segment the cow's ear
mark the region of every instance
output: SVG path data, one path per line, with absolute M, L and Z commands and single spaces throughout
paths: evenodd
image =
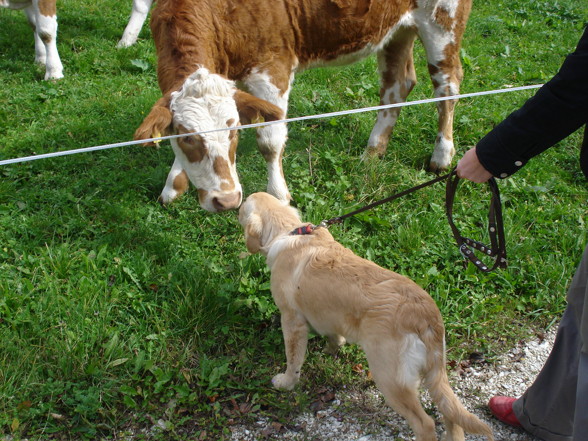
M 241 123 L 246 124 L 268 121 L 272 121 L 279 120 L 284 118 L 284 111 L 277 106 L 265 100 L 256 97 L 246 92 L 236 89 L 234 96 Z
M 167 134 L 172 123 L 172 114 L 169 108 L 170 101 L 169 97 L 162 97 L 155 103 L 150 112 L 135 132 L 134 137 L 135 140 L 154 138 Z M 144 146 L 152 146 L 156 144 L 153 142 L 145 142 Z

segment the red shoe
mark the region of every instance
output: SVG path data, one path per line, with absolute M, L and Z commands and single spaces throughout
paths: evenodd
M 521 427 L 521 425 L 513 411 L 513 404 L 516 399 L 514 398 L 502 396 L 495 396 L 490 399 L 488 405 L 491 412 L 496 418 L 502 422 L 514 427 Z

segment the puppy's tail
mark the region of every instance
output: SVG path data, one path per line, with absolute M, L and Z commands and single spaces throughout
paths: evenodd
M 427 373 L 424 378 L 424 385 L 428 389 L 433 401 L 443 415 L 446 428 L 451 435 L 450 439 L 464 439 L 463 431 L 474 434 L 479 434 L 484 436 L 490 441 L 494 441 L 493 433 L 490 427 L 473 414 L 466 410 L 453 391 L 450 386 L 445 368 L 445 358 L 444 354 L 437 351 L 431 351 L 429 354 L 429 368 Z

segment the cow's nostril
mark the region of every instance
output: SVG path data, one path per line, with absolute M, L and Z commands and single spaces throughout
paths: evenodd
M 217 211 L 224 211 L 237 208 L 240 204 L 241 196 L 240 192 L 214 197 L 212 200 L 212 204 Z

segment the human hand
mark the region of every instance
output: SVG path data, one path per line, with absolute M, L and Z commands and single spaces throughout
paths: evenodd
M 458 162 L 456 169 L 458 177 L 466 179 L 476 183 L 482 183 L 488 181 L 492 176 L 492 174 L 486 170 L 480 162 L 476 153 L 476 148 L 474 147 L 465 153 L 461 159 Z

